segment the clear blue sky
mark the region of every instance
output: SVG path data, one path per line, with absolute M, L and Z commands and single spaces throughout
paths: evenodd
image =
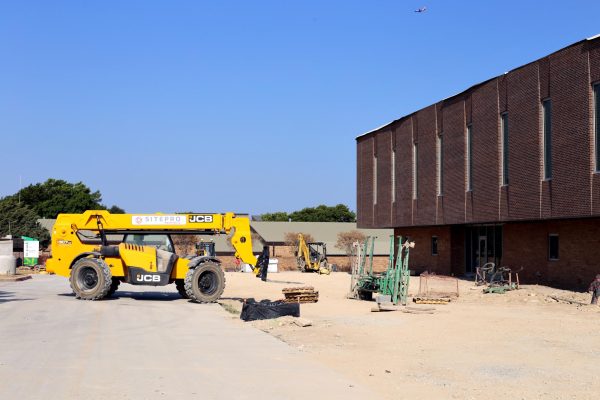
M 291 211 L 308 205 L 345 203 L 355 208 L 355 136 L 582 39 L 600 33 L 599 1 L 406 1 L 402 0 L 352 1 L 139 1 L 3 1 L 0 6 L 0 197 L 18 191 L 20 175 L 24 185 L 54 178 L 83 182 L 102 192 L 105 203 L 120 205 L 130 212 L 227 211 L 258 213 L 280 210 Z M 419 15 L 412 10 L 427 5 L 427 12 Z

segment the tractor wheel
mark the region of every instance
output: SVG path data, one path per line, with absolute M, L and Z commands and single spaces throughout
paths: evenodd
M 297 258 L 297 267 L 300 272 L 306 272 L 306 263 L 304 259 L 302 258 Z
M 120 279 L 118 278 L 112 278 L 112 282 L 109 290 L 106 296 L 107 297 L 111 296 L 115 293 L 118 288 L 120 284 Z
M 185 290 L 188 297 L 195 302 L 204 303 L 214 302 L 220 297 L 224 290 L 225 286 L 225 276 L 223 271 L 219 264 L 208 261 L 188 270 L 185 280 Z
M 175 282 L 178 293 L 180 294 L 182 298 L 187 299 L 189 298 L 186 292 L 185 285 L 185 281 L 182 279 L 177 279 Z
M 103 260 L 95 258 L 82 258 L 73 265 L 70 278 L 70 285 L 74 293 L 76 298 L 84 300 L 99 300 L 105 297 L 110 291 L 112 283 L 112 276 L 109 268 Z

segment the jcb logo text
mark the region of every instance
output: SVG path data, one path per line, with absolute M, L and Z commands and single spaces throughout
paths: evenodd
M 213 216 L 211 215 L 190 215 L 189 218 L 189 222 L 194 223 L 209 223 L 213 222 Z
M 158 275 L 147 275 L 137 274 L 136 278 L 137 278 L 138 281 L 151 282 L 160 282 L 160 276 Z

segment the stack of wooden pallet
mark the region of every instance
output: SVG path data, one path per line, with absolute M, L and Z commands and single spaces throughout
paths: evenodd
M 318 291 L 314 291 L 314 287 L 310 287 L 300 287 L 286 288 L 282 289 L 282 293 L 283 293 L 285 297 L 284 301 L 287 303 L 317 303 L 319 295 Z

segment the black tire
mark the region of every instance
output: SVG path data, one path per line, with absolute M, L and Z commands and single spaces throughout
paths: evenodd
M 185 290 L 188 298 L 196 302 L 203 303 L 208 303 L 215 302 L 223 293 L 225 286 L 225 275 L 220 265 L 214 262 L 208 261 L 188 270 L 185 280 Z
M 358 295 L 360 300 L 372 301 L 373 297 L 373 292 L 359 289 L 358 291 Z
M 121 283 L 119 278 L 114 278 L 113 276 L 112 281 L 112 282 L 109 290 L 106 296 L 107 297 L 109 297 L 113 295 L 117 290 L 120 284 Z
M 185 281 L 182 279 L 177 279 L 175 282 L 178 293 L 180 294 L 182 298 L 187 299 L 189 298 L 186 292 L 185 285 Z
M 112 284 L 112 276 L 109 268 L 103 260 L 95 258 L 82 258 L 73 265 L 70 278 L 70 285 L 77 299 L 88 300 L 99 300 L 107 296 Z
M 297 267 L 300 272 L 306 272 L 306 264 L 304 259 L 302 258 L 297 258 Z

